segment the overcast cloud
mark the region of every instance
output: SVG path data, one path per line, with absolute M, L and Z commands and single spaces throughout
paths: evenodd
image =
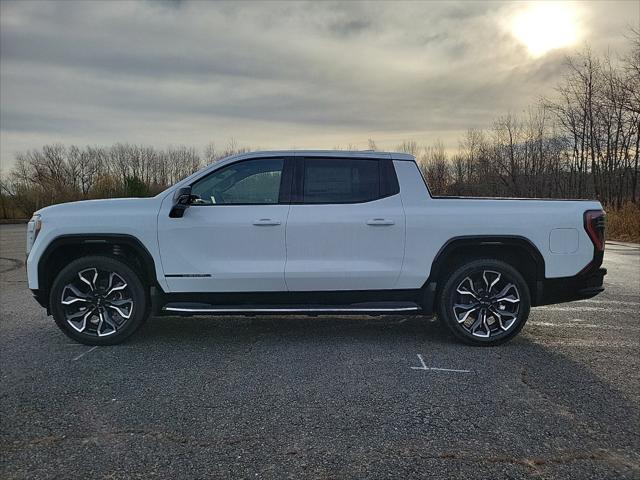
M 231 136 L 240 144 L 269 148 L 327 148 L 352 146 L 366 148 L 368 138 L 374 138 L 380 147 L 391 148 L 405 138 L 428 142 L 441 138 L 449 149 L 456 148 L 459 136 L 469 127 L 488 127 L 498 114 L 520 111 L 540 96 L 550 93 L 561 76 L 563 56 L 588 42 L 596 52 L 623 52 L 628 27 L 640 24 L 639 1 L 570 3 L 577 19 L 578 44 L 534 58 L 509 30 L 514 16 L 528 5 L 524 3 L 349 2 L 283 3 L 219 3 L 195 1 L 87 2 L 2 2 L 0 16 L 0 161 L 4 170 L 12 164 L 14 152 L 55 142 L 80 145 L 131 142 L 154 145 L 187 144 L 202 148 L 211 140 L 223 148 Z

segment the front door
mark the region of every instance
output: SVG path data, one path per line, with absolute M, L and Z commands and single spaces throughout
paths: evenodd
M 158 239 L 164 273 L 171 292 L 240 292 L 285 291 L 284 270 L 286 254 L 285 231 L 289 207 L 288 201 L 282 201 L 280 194 L 285 160 L 281 158 L 267 158 L 240 161 L 223 167 L 196 181 L 192 186 L 193 202 L 181 218 L 169 218 L 168 212 L 171 206 L 171 198 L 165 199 L 158 218 Z

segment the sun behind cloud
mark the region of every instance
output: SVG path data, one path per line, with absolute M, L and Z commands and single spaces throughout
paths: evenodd
M 517 12 L 514 16 L 511 23 L 511 30 L 516 39 L 522 43 L 533 57 L 540 57 L 552 50 L 571 46 L 576 44 L 579 37 L 579 32 L 577 19 L 578 13 L 575 4 L 546 1 L 529 4 L 523 9 Z

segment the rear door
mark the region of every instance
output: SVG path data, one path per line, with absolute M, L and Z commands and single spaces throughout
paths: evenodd
M 391 289 L 395 286 L 402 267 L 405 237 L 405 217 L 399 193 L 399 188 L 392 161 L 388 159 L 354 158 L 324 158 L 296 158 L 292 199 L 286 230 L 287 259 L 285 269 L 285 280 L 290 291 L 321 291 Z

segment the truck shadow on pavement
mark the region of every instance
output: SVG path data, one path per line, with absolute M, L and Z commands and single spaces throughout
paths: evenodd
M 173 367 L 176 357 L 185 355 L 196 377 L 204 371 L 215 377 L 211 387 L 228 402 L 260 397 L 266 410 L 285 408 L 308 423 L 321 422 L 314 434 L 314 442 L 328 451 L 334 451 L 332 436 L 337 425 L 361 423 L 359 451 L 369 451 L 367 467 L 372 472 L 398 469 L 403 462 L 396 449 L 405 449 L 404 442 L 389 446 L 389 438 L 401 437 L 411 442 L 413 468 L 420 472 L 421 456 L 455 465 L 473 465 L 571 477 L 580 469 L 598 478 L 638 477 L 640 462 L 637 452 L 639 424 L 633 400 L 597 375 L 596 371 L 559 350 L 522 334 L 507 345 L 490 348 L 469 347 L 456 342 L 441 323 L 418 317 L 343 318 L 327 317 L 184 318 L 154 317 L 126 345 L 142 352 L 152 351 L 169 383 L 183 376 L 183 367 Z M 471 374 L 449 374 L 412 370 L 418 352 L 435 365 L 474 370 Z M 331 414 L 333 425 L 305 415 L 307 405 L 344 403 L 344 408 Z M 261 425 L 267 432 L 284 428 L 262 418 Z M 234 399 L 226 399 L 219 388 L 231 388 Z M 359 405 L 368 405 L 369 413 L 364 417 Z M 377 419 L 374 423 L 361 422 L 372 415 Z M 333 453 L 348 458 L 349 452 Z
M 462 462 L 487 462 L 521 467 L 530 472 L 573 476 L 575 468 L 583 468 L 601 478 L 636 477 L 640 471 L 640 456 L 637 452 L 640 424 L 633 393 L 619 391 L 580 360 L 585 352 L 568 352 L 523 334 L 506 345 L 487 348 L 466 346 L 457 342 L 439 322 L 420 317 L 339 318 L 331 317 L 179 318 L 153 317 L 127 345 L 166 350 L 170 357 L 180 352 L 226 350 L 221 354 L 240 364 L 249 377 L 239 390 L 250 399 L 252 393 L 263 388 L 288 390 L 295 382 L 307 382 L 310 376 L 319 375 L 327 398 L 347 397 L 349 402 L 371 403 L 373 396 L 386 413 L 378 426 L 383 431 L 389 423 L 413 440 L 416 448 L 436 452 L 438 458 Z M 416 363 L 416 353 L 422 353 L 428 361 L 472 369 L 472 374 L 437 376 L 430 372 L 410 370 Z M 430 418 L 418 429 L 404 417 L 418 410 Z M 442 446 L 437 440 L 441 428 L 457 439 Z M 381 431 L 372 428 L 364 442 L 373 448 Z M 477 443 L 482 438 L 479 450 L 470 451 L 465 442 Z M 259 362 L 244 356 L 247 352 L 261 357 Z M 303 388 L 302 398 L 296 397 L 296 402 L 306 402 Z M 402 405 L 398 405 L 397 393 L 402 392 Z M 268 387 L 248 383 L 261 383 L 262 377 Z M 308 359 L 308 364 L 299 365 L 300 359 Z M 203 360 L 202 368 L 214 360 Z M 358 387 L 345 387 L 351 381 Z
M 349 316 L 341 317 L 325 315 L 315 316 L 271 316 L 225 317 L 151 317 L 135 336 L 126 342 L 130 344 L 162 341 L 180 344 L 195 342 L 199 343 L 220 342 L 253 342 L 256 336 L 269 336 L 273 339 L 328 341 L 355 338 L 362 341 L 373 340 L 378 341 L 382 339 L 388 341 L 394 337 L 428 341 L 440 344 L 459 344 L 455 339 L 435 317 L 367 316 Z

